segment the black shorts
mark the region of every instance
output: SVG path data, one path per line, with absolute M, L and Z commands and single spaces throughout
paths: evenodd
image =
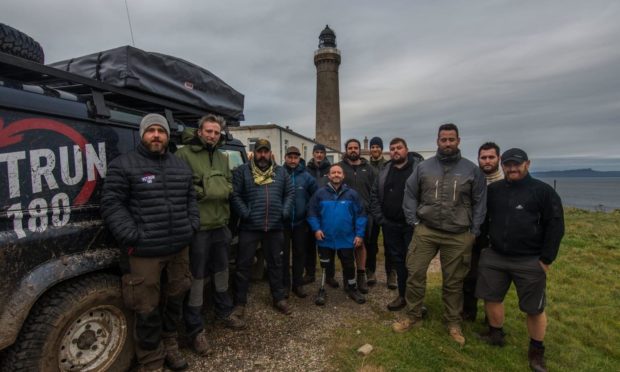
M 479 263 L 477 284 L 475 293 L 476 297 L 490 302 L 502 302 L 510 286 L 511 282 L 515 283 L 520 309 L 527 314 L 534 315 L 542 313 L 545 307 L 546 299 L 545 293 L 546 285 L 546 274 L 539 261 L 539 256 L 508 256 L 497 253 L 490 248 L 482 249 Z

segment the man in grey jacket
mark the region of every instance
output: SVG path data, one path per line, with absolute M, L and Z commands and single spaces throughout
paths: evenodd
M 462 157 L 459 148 L 460 139 L 457 126 L 449 123 L 439 126 L 437 142 L 438 148 L 437 155 L 421 163 L 407 180 L 403 205 L 404 214 L 408 224 L 416 226 L 413 239 L 413 248 L 409 250 L 407 257 L 407 267 L 409 274 L 406 285 L 407 317 L 393 324 L 393 331 L 403 332 L 421 324 L 422 314 L 422 306 L 425 293 L 427 269 L 432 259 L 439 251 L 443 278 L 442 295 L 444 306 L 443 318 L 452 339 L 461 345 L 466 342 L 461 330 L 461 314 L 463 303 L 463 281 L 470 268 L 471 252 L 475 237 L 480 234 L 480 226 L 485 218 L 486 208 L 486 183 L 484 175 L 476 164 Z

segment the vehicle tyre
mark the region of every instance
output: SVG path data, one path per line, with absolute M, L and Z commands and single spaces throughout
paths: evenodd
M 27 35 L 16 29 L 4 24 L 0 23 L 0 51 L 9 54 L 40 63 L 44 63 L 44 53 L 40 44 Z
M 96 274 L 86 277 L 78 278 L 63 284 L 43 296 L 28 317 L 14 345 L 8 350 L 3 371 L 127 371 L 132 365 L 134 354 L 133 331 L 133 314 L 124 307 L 119 277 L 111 274 Z

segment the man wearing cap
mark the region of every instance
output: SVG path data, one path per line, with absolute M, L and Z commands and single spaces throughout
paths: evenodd
M 360 142 L 356 139 L 350 139 L 345 142 L 345 155 L 343 160 L 339 163 L 344 171 L 344 182 L 358 193 L 362 202 L 366 216 L 369 214 L 369 207 L 371 191 L 377 174 L 375 170 L 366 159 L 361 157 L 361 147 Z M 355 251 L 357 271 L 357 287 L 362 294 L 368 293 L 368 288 L 366 272 L 366 267 L 367 253 L 366 244 L 369 239 L 370 231 L 370 226 L 366 225 L 366 232 L 362 244 L 356 246 Z
M 329 169 L 331 165 L 329 161 L 326 157 L 326 147 L 321 144 L 315 144 L 313 148 L 313 157 L 307 164 L 307 170 L 316 180 L 318 188 L 325 186 L 329 181 L 328 177 Z M 317 249 L 314 234 L 310 232 L 308 240 L 305 263 L 305 269 L 304 284 L 308 284 L 315 281 Z M 335 278 L 335 267 L 333 262 L 326 268 L 326 283 L 336 289 L 339 285 Z
M 135 347 L 140 370 L 161 370 L 164 364 L 173 371 L 187 368 L 188 364 L 178 350 L 176 327 L 182 312 L 183 300 L 191 282 L 188 259 L 188 246 L 200 223 L 191 171 L 186 163 L 167 151 L 170 133 L 168 121 L 159 114 L 148 114 L 140 122 L 140 133 L 141 141 L 135 150 L 118 157 L 109 164 L 100 202 L 102 215 L 109 229 L 121 248 L 122 289 L 125 305 L 135 312 L 134 337 L 136 341 Z M 159 283 L 165 269 L 166 283 Z
M 486 210 L 486 184 L 483 174 L 477 165 L 461 156 L 459 148 L 460 140 L 457 126 L 451 123 L 440 125 L 438 131 L 437 144 L 438 148 L 436 156 L 422 162 L 413 172 L 407 181 L 403 203 L 404 214 L 409 225 L 415 226 L 412 246 L 408 253 L 406 261 L 409 276 L 406 285 L 407 317 L 393 324 L 393 331 L 403 332 L 421 324 L 423 313 L 423 302 L 425 294 L 427 270 L 431 261 L 439 251 L 442 273 L 442 298 L 444 306 L 443 318 L 451 338 L 462 346 L 465 342 L 461 327 L 461 315 L 463 303 L 463 281 L 470 267 L 471 252 L 475 237 L 480 234 L 480 227 L 484 219 Z
M 472 250 L 472 257 L 470 270 L 464 281 L 463 290 L 464 297 L 462 314 L 463 320 L 473 322 L 476 320 L 478 303 L 475 293 L 477 279 L 478 265 L 481 249 L 488 247 L 488 238 L 486 228 L 486 224 L 481 225 L 481 234 L 477 237 Z M 487 186 L 492 183 L 503 179 L 504 175 L 500 167 L 500 149 L 498 145 L 493 142 L 486 142 L 479 147 L 478 154 L 478 164 L 485 177 Z
M 222 130 L 226 121 L 220 116 L 210 114 L 200 118 L 198 129 L 188 128 L 183 134 L 184 147 L 177 151 L 176 155 L 187 163 L 193 172 L 193 183 L 200 213 L 200 230 L 194 235 L 190 248 L 190 265 L 193 278 L 189 296 L 184 308 L 185 329 L 192 342 L 193 350 L 200 355 L 206 355 L 209 351 L 208 339 L 205 333 L 202 312 L 205 281 L 209 277 L 213 286 L 212 297 L 216 318 L 231 329 L 240 329 L 245 327 L 245 323 L 232 314 L 233 303 L 228 291 L 229 274 L 228 269 L 229 262 L 228 253 L 231 235 L 227 225 L 230 217 L 229 198 L 232 188 L 232 174 L 230 170 L 228 157 L 222 152 L 218 150 L 223 143 Z
M 292 286 L 292 292 L 301 299 L 308 295 L 304 290 L 303 285 L 303 273 L 309 234 L 310 230 L 306 221 L 306 213 L 309 200 L 317 189 L 317 185 L 315 179 L 306 170 L 305 164 L 304 160 L 300 158 L 300 152 L 298 148 L 294 146 L 289 146 L 286 152 L 284 167 L 288 173 L 295 190 L 295 201 L 292 206 L 289 219 L 285 220 L 284 234 L 283 265 L 283 274 L 285 290 L 287 293 Z M 289 266 L 291 259 L 291 249 L 292 251 L 292 284 L 291 281 L 291 267 Z
M 505 344 L 503 328 L 504 316 L 503 301 L 512 281 L 514 282 L 519 300 L 519 308 L 526 313 L 527 327 L 530 340 L 528 354 L 529 364 L 533 371 L 546 371 L 543 340 L 546 332 L 547 320 L 545 312 L 546 297 L 545 293 L 547 273 L 552 262 L 556 259 L 564 230 L 563 209 L 560 197 L 551 186 L 539 180 L 533 179 L 529 173 L 530 162 L 526 153 L 516 147 L 503 152 L 501 159 L 505 179 L 489 185 L 487 201 L 490 247 L 482 250 L 479 265 L 479 275 L 476 290 L 476 296 L 484 300 L 490 330 L 480 337 L 492 345 L 501 346 Z
M 239 246 L 236 261 L 236 269 L 234 277 L 235 290 L 234 297 L 235 306 L 234 313 L 236 317 L 243 318 L 247 301 L 251 268 L 258 244 L 261 243 L 267 265 L 268 275 L 272 298 L 274 307 L 282 313 L 288 315 L 292 313 L 287 301 L 283 280 L 282 256 L 284 220 L 289 219 L 293 207 L 295 190 L 289 176 L 283 167 L 276 164 L 272 159 L 271 143 L 266 139 L 259 139 L 255 144 L 251 161 L 236 168 L 233 174 L 233 191 L 231 197 L 232 206 L 240 218 Z
M 369 237 L 366 243 L 367 255 L 366 268 L 368 285 L 372 285 L 376 284 L 376 277 L 375 273 L 376 269 L 376 258 L 378 251 L 378 238 L 380 234 L 381 227 L 380 224 L 374 221 L 374 216 L 369 215 Z M 370 141 L 370 152 L 369 163 L 374 169 L 377 176 L 387 162 L 383 156 L 383 140 L 379 137 L 373 137 Z M 396 282 L 396 274 L 391 267 L 391 261 L 388 257 L 388 253 L 384 247 L 385 265 L 386 274 L 388 279 L 387 281 L 388 288 L 395 288 Z

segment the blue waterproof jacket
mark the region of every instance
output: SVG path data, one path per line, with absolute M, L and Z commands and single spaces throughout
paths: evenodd
M 361 200 L 357 192 L 344 183 L 337 192 L 329 182 L 326 186 L 318 189 L 316 193 L 312 196 L 308 209 L 308 215 L 307 219 L 313 232 L 320 230 L 324 232 L 325 238 L 321 241 L 316 240 L 319 247 L 334 249 L 352 249 L 355 237 L 363 238 L 367 222 L 367 217 Z
M 293 208 L 290 214 L 290 221 L 285 221 L 287 225 L 292 227 L 297 226 L 305 222 L 307 209 L 310 199 L 317 189 L 317 182 L 311 174 L 307 172 L 304 159 L 300 159 L 299 165 L 295 168 L 290 168 L 285 165 L 284 167 L 288 173 L 295 190 L 295 201 L 293 204 Z

